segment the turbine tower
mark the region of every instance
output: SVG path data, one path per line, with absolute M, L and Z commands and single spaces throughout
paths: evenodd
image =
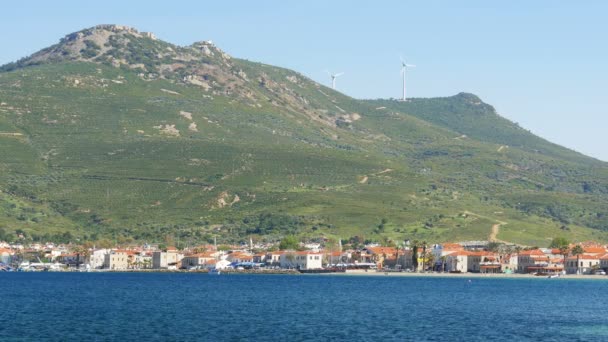
M 344 74 L 344 72 L 339 73 L 335 74 L 332 74 L 328 71 L 325 72 L 331 77 L 332 87 L 332 89 L 335 89 L 336 78 Z
M 415 65 L 411 65 L 406 63 L 402 57 L 400 57 L 401 63 L 401 71 L 403 83 L 403 92 L 402 101 L 406 101 L 406 69 L 408 68 L 415 67 Z

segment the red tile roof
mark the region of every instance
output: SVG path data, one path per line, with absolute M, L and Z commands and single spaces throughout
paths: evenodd
M 519 255 L 522 256 L 545 256 L 545 254 L 539 249 L 533 249 L 535 250 L 531 250 L 523 251 L 519 252 Z
M 605 248 L 601 247 L 584 247 L 584 252 L 590 254 L 603 254 L 607 252 Z
M 392 247 L 368 247 L 366 249 L 374 254 L 386 254 L 388 255 L 397 253 L 397 249 Z
M 576 259 L 583 260 L 599 260 L 601 256 L 588 254 L 583 254 L 581 255 L 575 256 L 571 256 L 566 259 L 569 260 L 578 260 Z

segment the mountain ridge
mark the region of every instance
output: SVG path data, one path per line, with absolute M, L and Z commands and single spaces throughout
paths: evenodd
M 441 240 L 486 238 L 497 221 L 510 223 L 501 228 L 499 239 L 540 245 L 550 236 L 606 240 L 608 165 L 541 139 L 497 114 L 493 107 L 472 94 L 462 93 L 450 97 L 409 100 L 357 100 L 325 87 L 294 71 L 228 56 L 207 40 L 182 48 L 125 26 L 102 25 L 72 33 L 57 44 L 0 69 L 0 148 L 6 157 L 0 161 L 0 226 L 27 231 L 33 239 L 63 239 L 63 233 L 89 241 L 118 235 L 122 239 L 153 240 L 173 238 L 207 241 L 215 234 L 234 241 L 250 235 L 271 239 L 288 234 L 307 236 L 364 236 L 375 240 L 411 238 Z

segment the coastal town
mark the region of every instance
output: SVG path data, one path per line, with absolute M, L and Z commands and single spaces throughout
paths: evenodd
M 320 242 L 297 242 L 289 249 L 280 249 L 285 245 L 278 243 L 227 245 L 208 244 L 180 249 L 175 247 L 150 244 L 123 246 L 115 248 L 101 248 L 68 244 L 38 243 L 25 244 L 0 242 L 0 271 L 179 271 L 212 272 L 321 273 L 343 272 L 348 273 L 364 272 L 455 273 L 506 274 L 530 274 L 554 277 L 564 275 L 605 275 L 608 270 L 608 246 L 594 241 L 571 243 L 555 238 L 552 248 L 525 247 L 486 241 L 472 241 L 431 244 L 405 241 L 401 246 L 381 246 L 375 242 L 355 248 L 348 244 L 328 244 L 322 238 Z

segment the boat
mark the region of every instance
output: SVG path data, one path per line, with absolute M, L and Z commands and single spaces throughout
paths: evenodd
M 215 268 L 210 268 L 208 272 L 208 274 L 219 275 L 220 275 L 221 271 L 219 269 Z
M 553 274 L 548 276 L 549 279 L 554 278 L 558 278 L 561 276 L 558 274 Z

